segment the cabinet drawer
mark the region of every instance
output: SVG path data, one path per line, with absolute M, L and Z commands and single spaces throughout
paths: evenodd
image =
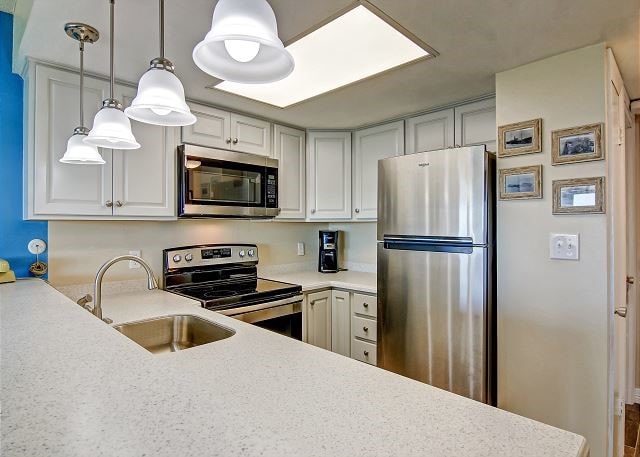
M 355 314 L 359 314 L 373 318 L 377 318 L 377 300 L 376 296 L 354 293 L 352 303 L 352 312 Z
M 372 341 L 374 342 L 378 340 L 376 338 L 377 328 L 376 330 L 377 322 L 371 319 L 352 316 L 351 325 L 351 330 L 352 336 Z
M 377 365 L 376 359 L 377 355 L 376 353 L 377 349 L 376 344 L 358 340 L 352 338 L 351 349 L 351 358 L 374 365 Z

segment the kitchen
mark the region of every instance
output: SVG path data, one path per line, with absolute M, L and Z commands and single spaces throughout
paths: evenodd
M 481 20 L 456 41 L 439 21 L 456 16 L 449 7 L 432 5 L 424 10 L 413 2 L 364 2 L 375 18 L 381 15 L 423 52 L 413 62 L 337 89 L 303 84 L 292 91 L 271 92 L 283 100 L 267 102 L 251 90 L 260 85 L 223 82 L 204 72 L 192 52 L 210 28 L 215 2 L 200 1 L 188 12 L 167 0 L 163 30 L 166 50 L 185 89 L 194 124 L 164 128 L 131 120 L 137 149 L 100 149 L 105 165 L 73 165 L 59 162 L 78 123 L 80 84 L 78 43 L 65 34 L 64 23 L 79 21 L 95 27 L 101 36 L 84 47 L 84 125 L 89 126 L 110 92 L 110 37 L 114 37 L 114 97 L 128 107 L 141 92 L 135 85 L 159 51 L 158 1 L 115 2 L 115 29 L 110 33 L 110 2 L 98 0 L 64 9 L 43 1 L 17 2 L 2 37 L 14 37 L 14 51 L 4 48 L 3 87 L 16 84 L 13 109 L 5 111 L 15 124 L 2 137 L 15 138 L 0 167 L 15 193 L 3 199 L 0 254 L 21 277 L 34 277 L 27 269 L 37 260 L 47 264 L 47 284 L 31 279 L 0 285 L 2 319 L 3 455 L 33 455 L 41 445 L 51 454 L 162 455 L 178 451 L 191 455 L 231 453 L 397 455 L 587 455 L 622 455 L 618 388 L 613 386 L 614 361 L 608 341 L 617 337 L 612 305 L 618 291 L 606 292 L 619 268 L 611 258 L 610 228 L 618 222 L 616 168 L 607 80 L 617 64 L 625 79 L 618 106 L 629 106 L 637 83 L 637 6 L 620 0 L 618 11 L 594 0 L 590 12 L 575 5 L 588 27 L 571 26 L 572 36 L 553 36 L 518 53 L 493 50 L 495 38 L 478 39 L 473 32 L 495 30 L 499 21 L 469 2 L 462 22 Z M 497 410 L 375 367 L 382 335 L 362 335 L 362 328 L 381 329 L 373 309 L 380 310 L 379 237 L 378 160 L 458 146 L 481 145 L 498 153 L 497 168 L 544 166 L 540 199 L 496 198 Z M 223 274 L 227 259 L 242 263 L 254 252 L 247 275 L 300 286 L 301 344 L 199 307 L 199 302 L 160 290 L 149 291 L 145 269 L 125 258 L 108 269 L 102 282 L 100 303 L 108 325 L 73 303 L 89 293 L 95 306 L 94 278 L 103 264 L 118 255 L 141 255 L 164 289 L 165 279 L 190 262 L 204 261 L 213 274 Z M 203 218 L 188 200 L 207 200 L 214 192 L 196 180 L 210 151 L 232 155 L 278 161 L 276 218 Z M 229 337 L 172 354 L 152 355 L 110 326 L 182 313 L 206 319 L 236 333 Z M 296 43 L 357 10 L 350 2 L 310 2 L 297 9 L 273 0 L 279 36 L 294 57 Z M 602 214 L 552 215 L 552 181 L 607 175 L 607 210 Z M 602 123 L 606 158 L 561 166 L 552 163 L 552 131 Z M 499 127 L 540 118 L 538 152 L 500 156 Z M 579 235 L 579 261 L 550 260 L 549 234 Z M 320 232 L 338 232 L 336 266 L 348 271 L 318 273 Z M 549 2 L 548 8 L 490 11 L 527 28 L 526 15 L 566 27 Z M 43 400 L 62 415 L 33 414 Z M 34 416 L 45 436 L 32 434 L 26 415 Z M 516 40 L 511 26 L 500 29 L 500 39 Z M 362 52 L 352 59 L 364 67 L 371 56 Z M 414 198 L 398 196 L 392 210 Z M 178 424 L 162 422 L 170 414 L 179 416 Z M 46 241 L 31 247 L 38 257 L 26 248 L 31 239 Z M 304 57 L 295 57 L 296 68 L 304 67 Z M 296 420 L 281 430 L 286 415 Z M 334 28 L 330 39 L 344 40 Z M 134 26 L 144 20 L 144 33 Z M 99 437 L 101 431 L 118 439 Z

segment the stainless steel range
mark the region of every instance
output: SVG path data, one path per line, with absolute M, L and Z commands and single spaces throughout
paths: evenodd
M 247 244 L 224 245 L 220 244 L 207 244 L 205 245 L 178 247 L 164 250 L 164 269 L 163 273 L 165 290 L 200 301 L 203 307 L 264 328 L 301 340 L 302 336 L 302 286 L 257 278 L 258 250 L 257 245 Z

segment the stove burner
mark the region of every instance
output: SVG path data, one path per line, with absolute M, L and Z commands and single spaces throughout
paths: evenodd
M 217 298 L 228 297 L 238 295 L 238 291 L 228 290 L 208 290 L 201 296 L 205 299 L 213 299 Z

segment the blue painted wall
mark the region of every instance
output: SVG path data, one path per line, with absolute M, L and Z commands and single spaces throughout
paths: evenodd
M 35 261 L 35 256 L 29 253 L 27 245 L 31 239 L 38 238 L 47 241 L 47 221 L 23 221 L 22 214 L 23 206 L 23 81 L 20 76 L 12 73 L 12 42 L 13 16 L 0 11 L 0 181 L 0 257 L 8 260 L 17 277 L 30 277 L 29 265 Z M 47 261 L 46 254 L 41 259 Z

